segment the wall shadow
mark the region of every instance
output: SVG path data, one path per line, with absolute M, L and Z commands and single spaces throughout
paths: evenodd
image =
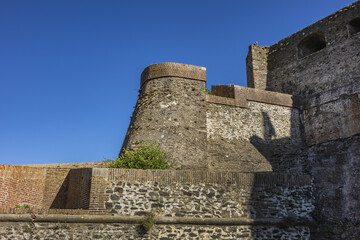
M 91 182 L 92 172 L 92 168 L 85 168 L 83 169 L 71 169 L 64 180 L 50 207 L 50 208 L 63 209 L 89 209 L 90 195 Z
M 291 159 L 298 154 L 299 150 L 303 147 L 304 143 L 302 135 L 300 135 L 302 127 L 300 126 L 294 126 L 294 120 L 296 112 L 292 110 L 290 118 L 290 136 L 283 138 L 276 138 L 277 136 L 275 128 L 268 114 L 262 111 L 263 127 L 264 136 L 262 137 L 256 135 L 250 136 L 250 142 L 263 156 L 268 162 L 271 166 L 273 172 L 280 172 L 285 173 L 298 172 L 303 167 L 296 161 L 292 162 Z
M 296 156 L 303 145 L 303 138 L 301 134 L 301 128 L 299 120 L 299 113 L 292 109 L 290 119 L 290 126 L 283 126 L 286 127 L 290 127 L 290 137 L 279 138 L 277 133 L 278 129 L 274 125 L 272 121 L 276 120 L 270 118 L 267 112 L 262 111 L 263 132 L 263 136 L 254 135 L 249 138 L 250 142 L 263 156 L 271 166 L 273 172 L 290 174 L 295 172 L 298 174 L 301 167 L 299 162 L 294 160 L 294 156 Z M 266 194 L 263 193 L 254 185 L 251 190 L 250 206 L 249 204 L 252 219 L 267 218 L 274 218 L 279 221 L 283 221 L 283 226 L 272 226 L 279 229 L 273 231 L 284 231 L 289 233 L 293 232 L 305 239 L 307 234 L 309 237 L 311 233 L 300 226 L 290 226 L 295 223 L 293 222 L 305 220 L 299 216 L 295 205 L 284 206 L 286 201 L 276 207 L 278 211 L 274 211 L 274 207 L 276 204 L 273 199 Z M 272 186 L 273 190 L 273 198 L 280 200 L 284 194 L 282 186 L 275 184 Z M 297 196 L 292 201 L 296 202 L 298 198 L 307 199 L 303 201 L 310 201 L 310 197 L 309 193 L 297 192 Z M 262 173 L 254 174 L 254 182 L 256 182 L 263 178 Z M 257 227 L 251 227 L 251 231 L 254 235 L 258 231 Z M 290 198 L 295 197 L 291 195 Z M 290 184 L 288 187 L 292 187 Z

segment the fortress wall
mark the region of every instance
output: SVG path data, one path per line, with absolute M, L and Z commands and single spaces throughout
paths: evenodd
M 350 5 L 271 46 L 267 56 L 257 55 L 259 59 L 267 60 L 267 70 L 266 89 L 294 95 L 302 99 L 301 115 L 304 137 L 308 146 L 278 156 L 277 170 L 285 172 L 302 172 L 312 175 L 314 179 L 315 213 L 317 224 L 312 231 L 312 239 L 358 239 L 360 235 L 359 228 L 359 199 L 358 199 L 360 171 L 359 161 L 360 157 L 359 127 L 360 97 L 359 85 L 360 81 L 360 57 L 359 53 L 360 45 L 360 1 L 356 2 Z M 254 65 L 262 62 L 247 61 Z M 260 72 L 261 68 L 251 68 Z M 252 80 L 250 75 L 247 81 Z
M 307 218 L 313 209 L 311 201 L 311 180 L 309 176 L 294 176 L 278 174 L 271 174 L 227 172 L 182 171 L 150 170 L 103 169 L 99 176 L 93 176 L 103 181 L 102 189 L 98 183 L 96 190 L 91 192 L 91 199 L 102 198 L 102 202 L 98 201 L 98 208 L 101 204 L 107 213 L 125 216 L 142 216 L 152 211 L 158 212 L 161 216 L 170 217 L 222 218 L 237 218 L 241 217 L 253 219 L 268 218 L 280 219 L 291 214 L 298 217 Z M 98 213 L 99 208 L 93 210 L 90 206 L 90 213 Z M 103 171 L 109 171 L 105 175 Z
M 360 17 L 360 2 L 358 1 L 315 23 L 271 46 L 269 51 L 268 60 L 268 74 L 266 88 L 268 90 L 291 94 L 295 96 L 307 97 L 360 81 L 360 57 L 359 53 L 360 39 L 360 33 L 350 33 L 349 21 Z M 323 46 L 321 45 L 325 43 L 325 48 L 315 51 Z M 305 56 L 300 56 L 304 53 L 312 53 Z
M 0 165 L 0 207 L 14 207 L 17 205 L 21 206 L 25 204 L 34 207 L 41 207 L 43 199 L 45 180 L 45 172 L 43 168 L 37 168 L 21 166 L 4 165 Z
M 359 82 L 323 93 L 309 99 L 304 104 L 301 116 L 304 123 L 304 131 L 307 145 L 312 145 L 337 139 L 349 137 L 360 133 L 360 80 Z
M 279 157 L 280 165 L 280 171 L 285 172 L 301 172 L 312 176 L 314 185 L 314 200 L 315 210 L 313 215 L 317 221 L 317 228 L 312 229 L 312 235 L 314 239 L 358 239 L 360 235 L 360 230 L 359 226 L 360 220 L 359 214 L 360 204 L 359 198 L 360 186 L 359 182 L 360 176 L 360 134 L 349 137 L 312 145 L 312 146 L 300 149 L 291 155 L 285 154 Z M 299 166 L 294 169 L 294 162 Z
M 221 85 L 212 87 L 212 91 L 214 95 L 207 95 L 207 157 L 210 170 L 226 170 L 230 169 L 247 172 L 256 171 L 269 171 L 276 170 L 276 160 L 271 157 L 278 152 L 283 153 L 292 149 L 300 147 L 303 143 L 301 130 L 300 115 L 295 103 L 290 95 L 256 89 L 247 88 L 238 86 L 229 86 Z
M 144 70 L 141 81 L 141 89 L 128 131 L 125 138 L 122 150 L 129 148 L 136 148 L 138 142 L 146 142 L 150 141 L 159 143 L 163 149 L 171 154 L 177 165 L 174 167 L 191 168 L 206 168 L 205 156 L 206 144 L 206 124 L 205 101 L 205 89 L 206 73 L 205 68 L 189 65 L 174 63 L 162 63 L 160 64 L 151 65 Z
M 134 239 L 153 240 L 184 239 L 240 239 L 244 240 L 263 239 L 290 239 L 297 240 L 310 238 L 310 232 L 308 227 L 304 226 L 287 227 L 269 226 L 240 226 L 202 225 L 158 224 L 154 226 L 150 233 L 144 234 L 139 229 L 139 224 L 113 223 L 64 223 L 60 222 L 56 223 L 37 223 L 33 224 L 26 222 L 19 222 L 15 224 L 11 222 L 0 223 L 0 238 L 19 239 L 47 239 L 51 240 L 64 239 Z

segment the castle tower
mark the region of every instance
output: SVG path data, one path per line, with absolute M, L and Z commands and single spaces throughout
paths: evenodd
M 141 87 L 136 106 L 121 151 L 122 152 L 126 149 L 134 149 L 141 142 L 154 142 L 159 143 L 164 151 L 171 153 L 176 168 L 206 168 L 206 159 L 205 155 L 206 145 L 206 109 L 205 105 L 206 73 L 206 68 L 191 65 L 175 63 L 161 63 L 148 66 L 141 75 Z

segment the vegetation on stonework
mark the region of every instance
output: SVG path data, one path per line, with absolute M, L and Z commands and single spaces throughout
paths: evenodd
M 152 229 L 154 225 L 155 213 L 151 212 L 147 214 L 144 218 L 140 225 L 140 226 L 144 233 L 148 232 Z
M 142 143 L 134 150 L 126 150 L 120 157 L 115 160 L 106 160 L 111 168 L 117 168 L 138 169 L 169 169 L 171 166 L 170 162 L 169 155 L 161 149 L 159 144 L 149 143 Z
M 15 208 L 20 208 L 29 209 L 30 207 L 30 205 L 25 204 L 21 206 L 20 205 L 16 205 Z
M 212 95 L 210 94 L 212 94 L 211 90 L 210 90 L 206 88 L 206 94 Z

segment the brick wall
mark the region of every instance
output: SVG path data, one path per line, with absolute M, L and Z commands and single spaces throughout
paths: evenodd
M 71 169 L 55 168 L 47 168 L 46 171 L 46 179 L 45 188 L 44 192 L 45 192 L 43 204 L 44 209 L 45 208 L 65 208 L 68 186 L 68 174 L 70 170 Z
M 108 199 L 109 195 L 110 194 L 106 192 L 106 189 L 110 187 L 110 183 L 111 183 L 108 178 L 109 169 L 101 169 L 97 168 L 99 169 L 93 169 L 91 181 L 90 200 L 89 207 L 89 211 L 93 214 L 101 214 L 106 213 L 108 212 L 105 207 L 105 203 Z
M 43 199 L 44 188 L 45 182 L 45 172 L 43 168 L 35 168 L 22 166 L 0 165 L 0 207 L 14 207 L 17 205 L 22 205 L 26 204 L 35 207 L 41 207 Z

